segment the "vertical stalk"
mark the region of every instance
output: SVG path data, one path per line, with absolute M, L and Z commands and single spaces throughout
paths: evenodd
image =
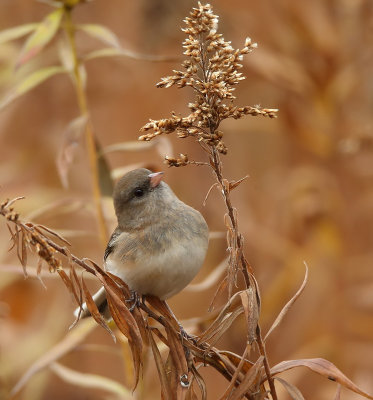
M 238 224 L 230 198 L 229 192 L 225 186 L 221 168 L 222 165 L 219 154 L 215 147 L 211 146 L 211 155 L 212 167 L 218 181 L 223 194 L 223 196 L 232 228 L 236 238 L 237 247 L 241 254 L 242 271 L 244 276 L 246 287 L 250 287 L 251 283 L 250 276 L 253 272 L 250 266 L 244 256 L 243 251 L 243 245 L 240 234 L 238 231 Z M 261 330 L 258 322 L 256 329 L 256 337 L 260 354 L 264 357 L 263 362 L 272 397 L 273 400 L 278 400 L 275 388 L 274 381 L 271 375 L 269 363 L 264 343 L 261 336 Z
M 73 73 L 75 81 L 75 87 L 78 104 L 81 116 L 87 116 L 87 123 L 85 129 L 85 138 L 91 174 L 93 195 L 97 215 L 97 219 L 100 236 L 103 245 L 106 245 L 108 235 L 101 202 L 101 194 L 99 182 L 99 173 L 97 163 L 97 151 L 93 129 L 88 110 L 87 101 L 80 69 L 80 62 L 77 53 L 75 39 L 75 29 L 71 19 L 72 8 L 65 6 L 65 21 L 64 28 L 67 35 L 73 59 Z

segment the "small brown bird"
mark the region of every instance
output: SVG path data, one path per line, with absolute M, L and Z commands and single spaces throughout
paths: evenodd
M 115 187 L 113 196 L 118 225 L 111 236 L 104 255 L 104 264 L 105 270 L 121 278 L 131 289 L 140 295 L 153 295 L 165 300 L 176 294 L 189 284 L 199 271 L 204 261 L 208 245 L 208 227 L 202 215 L 196 210 L 179 200 L 168 185 L 162 181 L 163 172 L 154 173 L 144 168 L 131 171 L 122 177 Z M 106 304 L 105 292 L 103 287 L 93 297 L 100 310 L 104 308 Z M 82 317 L 89 315 L 86 305 L 83 305 Z M 79 308 L 74 314 L 79 314 Z

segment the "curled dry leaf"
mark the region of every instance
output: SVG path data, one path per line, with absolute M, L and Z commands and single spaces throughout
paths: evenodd
M 129 400 L 133 398 L 131 392 L 126 388 L 118 382 L 108 378 L 100 375 L 94 374 L 83 373 L 66 367 L 56 362 L 55 362 L 50 365 L 50 369 L 58 376 L 66 382 L 76 386 L 92 389 L 96 389 L 103 390 L 112 394 L 117 398 L 123 400 Z
M 290 360 L 281 362 L 272 368 L 271 369 L 271 374 L 275 375 L 293 368 L 300 367 L 304 366 L 321 375 L 331 380 L 336 382 L 350 390 L 356 393 L 369 399 L 373 399 L 373 396 L 365 392 L 356 385 L 341 372 L 334 364 L 327 360 L 320 358 L 314 358 L 312 359 L 308 359 Z
M 246 176 L 236 181 L 230 181 L 228 185 L 228 190 L 229 192 L 236 188 L 237 187 L 245 180 L 250 176 L 248 175 L 246 175 Z
M 84 294 L 85 300 L 86 305 L 91 315 L 96 322 L 102 327 L 109 332 L 112 337 L 114 342 L 116 342 L 116 338 L 114 334 L 106 322 L 104 317 L 101 314 L 88 289 L 85 283 L 84 279 L 82 279 L 82 286 Z
M 139 378 L 140 371 L 142 364 L 142 353 L 143 345 L 140 330 L 135 319 L 132 314 L 128 309 L 126 305 L 126 300 L 122 290 L 111 277 L 96 264 L 90 260 L 89 260 L 95 269 L 96 275 L 104 285 L 111 315 L 119 330 L 127 337 L 131 350 L 134 364 L 135 374 L 135 380 L 133 390 L 136 388 Z M 126 286 L 123 281 L 122 284 Z
M 173 396 L 171 390 L 169 379 L 168 379 L 164 363 L 158 348 L 152 334 L 152 329 L 148 329 L 148 336 L 155 362 L 159 378 L 161 384 L 162 398 L 166 400 L 173 400 Z
M 261 377 L 261 373 L 263 365 L 264 357 L 260 356 L 253 366 L 251 368 L 245 375 L 242 381 L 238 386 L 233 392 L 229 399 L 232 400 L 240 400 L 246 394 L 255 392 L 259 392 L 258 388 L 259 389 Z
M 341 386 L 339 383 L 337 386 L 337 390 L 335 395 L 334 400 L 341 400 Z
M 257 317 L 254 318 L 256 322 L 253 324 L 250 307 L 257 301 L 249 300 L 253 298 L 252 288 L 250 288 L 245 290 L 238 292 L 232 296 L 227 304 L 223 307 L 218 316 L 205 332 L 199 336 L 198 343 L 209 341 L 210 344 L 216 342 L 226 331 L 238 316 L 245 312 L 247 316 L 248 327 L 254 325 L 256 327 L 257 321 Z M 255 311 L 252 316 L 257 315 Z
M 265 342 L 269 336 L 273 331 L 281 322 L 291 307 L 299 297 L 303 291 L 306 285 L 308 278 L 308 267 L 306 263 L 304 263 L 305 265 L 306 270 L 304 279 L 301 286 L 295 294 L 288 302 L 283 308 L 270 328 L 266 335 L 264 339 Z
M 241 374 L 242 376 L 241 370 L 245 373 L 247 373 L 253 364 L 250 365 L 250 368 L 242 369 L 246 366 L 247 367 L 246 359 L 247 355 L 249 352 L 249 346 L 246 346 L 245 350 L 242 356 L 243 357 L 238 357 L 233 353 L 229 353 L 225 355 L 227 355 L 229 360 L 236 366 L 236 370 L 235 370 L 230 382 L 224 393 L 220 398 L 220 400 L 224 400 L 229 399 L 233 389 L 237 383 L 237 379 Z M 219 353 L 222 354 L 222 352 Z

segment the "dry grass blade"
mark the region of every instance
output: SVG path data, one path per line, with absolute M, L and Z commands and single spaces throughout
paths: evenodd
M 230 327 L 235 320 L 243 313 L 243 309 L 244 308 L 240 307 L 224 316 L 224 317 L 219 323 L 215 330 L 210 333 L 209 335 L 204 338 L 209 344 L 211 346 L 215 345 L 216 343 Z
M 57 272 L 61 278 L 63 282 L 71 294 L 74 295 L 73 285 L 70 279 L 66 273 L 62 268 L 58 268 L 60 269 L 57 269 Z
M 246 175 L 246 176 L 236 181 L 230 181 L 228 184 L 228 190 L 229 192 L 236 188 L 237 187 L 245 180 L 250 177 L 248 176 L 250 175 Z
M 241 359 L 240 357 L 238 362 L 237 364 L 237 359 L 232 357 L 231 357 L 229 358 L 232 362 L 232 358 L 236 366 L 236 369 L 228 386 L 224 393 L 220 399 L 220 400 L 224 400 L 229 399 L 230 396 L 236 384 L 237 379 L 244 367 L 246 363 L 245 357 L 246 357 L 249 351 L 249 347 L 247 345 Z M 246 369 L 245 373 L 247 374 L 249 370 L 250 369 Z
M 15 396 L 28 382 L 35 374 L 51 364 L 53 362 L 59 359 L 68 353 L 84 340 L 87 336 L 98 325 L 91 319 L 87 319 L 82 321 L 76 328 L 68 332 L 63 339 L 47 352 L 43 354 L 40 358 L 33 363 L 30 367 L 22 376 L 11 391 L 11 396 Z
M 26 199 L 25 198 L 25 196 L 19 196 L 11 200 L 7 200 L 6 203 L 5 205 L 4 203 L 4 208 L 10 209 L 11 206 L 16 202 L 20 200 Z
M 41 230 L 45 230 L 47 232 L 60 240 L 65 244 L 68 246 L 71 246 L 71 243 L 69 242 L 63 237 L 54 231 L 42 225 L 38 224 L 39 225 L 33 225 L 33 228 L 40 233 L 41 233 Z M 29 226 L 27 223 L 26 226 Z
M 276 380 L 282 384 L 290 396 L 293 400 L 305 400 L 302 394 L 298 388 L 285 380 L 281 378 L 277 377 L 274 379 Z
M 281 322 L 291 307 L 299 297 L 303 291 L 306 285 L 308 278 L 308 267 L 306 263 L 304 263 L 305 265 L 306 270 L 305 275 L 303 282 L 301 286 L 295 294 L 288 302 L 283 308 L 278 316 L 267 333 L 264 339 L 264 343 L 266 341 L 269 336 L 273 331 Z
M 17 244 L 17 240 L 16 242 L 17 237 L 15 233 L 12 230 L 9 224 L 8 223 L 6 224 L 11 236 L 10 242 L 11 240 L 11 245 L 9 249 L 8 248 L 9 253 Z M 16 228 L 17 230 L 17 227 Z
M 152 330 L 149 328 L 148 333 L 149 340 L 154 358 L 160 381 L 162 394 L 162 399 L 167 400 L 174 400 L 174 396 L 172 394 L 169 382 L 164 364 L 158 348 L 154 339 L 152 335 Z
M 261 371 L 263 365 L 264 357 L 260 356 L 248 373 L 246 373 L 242 381 L 237 388 L 233 391 L 232 395 L 228 400 L 240 400 L 244 396 L 250 394 L 254 390 L 253 385 L 257 382 L 259 387 Z
M 225 356 L 226 358 L 230 360 L 231 363 L 237 367 L 239 366 L 243 359 L 244 363 L 242 365 L 241 369 L 244 373 L 248 372 L 250 368 L 254 365 L 254 363 L 244 358 L 244 354 L 242 357 L 234 353 L 229 351 L 222 350 L 218 352 L 221 356 Z
M 340 400 L 341 398 L 341 386 L 339 383 L 337 386 L 337 390 L 335 395 L 334 400 Z
M 320 358 L 314 358 L 312 359 L 308 359 L 290 360 L 281 362 L 275 366 L 271 370 L 271 374 L 275 375 L 293 368 L 300 367 L 304 366 L 321 375 L 331 380 L 336 382 L 350 390 L 356 393 L 369 399 L 373 399 L 373 396 L 367 393 L 362 390 L 343 374 L 334 364 L 327 360 Z
M 104 318 L 101 314 L 88 289 L 85 283 L 84 279 L 82 279 L 82 286 L 84 294 L 86 304 L 89 311 L 94 320 L 102 327 L 109 332 L 112 337 L 114 342 L 116 342 L 116 338 L 114 334 L 107 324 Z
M 110 311 L 112 317 L 119 330 L 127 337 L 131 350 L 133 360 L 135 380 L 134 379 L 133 390 L 135 389 L 138 383 L 142 362 L 142 340 L 141 335 L 136 324 L 136 321 L 132 318 L 133 321 L 128 321 L 128 314 L 130 312 L 124 303 L 107 292 L 107 298 Z M 126 308 L 127 312 L 125 310 Z
M 188 368 L 183 347 L 179 338 L 174 332 L 170 325 L 166 324 L 166 329 L 168 345 L 170 350 L 169 354 L 172 361 L 172 365 L 174 366 L 171 371 L 171 375 L 174 376 L 176 390 L 172 391 L 176 393 L 176 398 L 181 400 L 185 398 L 187 392 L 186 388 L 189 387 L 190 377 L 188 377 Z
M 39 257 L 37 267 L 36 274 L 37 278 L 40 282 L 44 289 L 48 289 L 47 288 L 43 280 L 42 279 L 42 271 L 43 259 Z
M 70 327 L 69 329 L 72 329 L 80 319 L 80 315 L 82 311 L 82 307 L 81 306 L 83 302 L 83 293 L 82 288 L 80 284 L 79 279 L 76 273 L 75 268 L 73 264 L 71 259 L 69 259 L 70 269 L 70 280 L 72 284 L 72 289 L 73 295 L 76 301 L 79 306 L 79 312 L 76 318 L 76 319 Z M 71 254 L 68 251 L 67 254 Z
M 118 382 L 100 375 L 84 373 L 70 369 L 58 363 L 55 362 L 50 365 L 50 369 L 58 376 L 62 379 L 70 384 L 91 389 L 97 389 L 106 391 L 115 396 L 114 398 L 123 400 L 132 399 L 132 393 L 125 387 Z
M 231 324 L 240 314 L 244 312 L 244 308 L 242 302 L 241 294 L 250 289 L 246 289 L 246 290 L 235 293 L 230 299 L 228 303 L 223 307 L 218 316 L 215 320 L 203 334 L 199 336 L 198 343 L 204 342 L 209 340 L 217 334 L 222 334 Z M 252 318 L 251 317 L 248 313 L 248 318 Z M 223 328 L 224 323 L 224 330 Z
M 201 392 L 202 400 L 207 400 L 207 391 L 205 382 L 201 375 L 200 375 L 198 370 L 193 363 L 192 368 L 192 372 L 193 376 L 197 383 Z
M 142 363 L 142 353 L 143 345 L 140 330 L 131 312 L 128 310 L 123 292 L 117 285 L 113 279 L 96 264 L 94 262 L 90 261 L 95 268 L 96 274 L 104 286 L 107 296 L 108 303 L 112 317 L 118 328 L 128 339 L 130 346 L 134 363 L 135 375 L 134 389 L 136 388 L 139 378 L 140 371 Z
M 130 315 L 135 319 L 136 323 L 141 335 L 143 343 L 144 343 L 148 346 L 148 335 L 146 331 L 145 322 L 143 317 L 138 307 L 135 307 L 133 311 L 132 311 Z M 126 284 L 118 277 L 110 273 L 107 273 L 108 276 L 113 279 L 122 290 L 123 291 L 125 291 L 125 295 L 129 297 L 130 293 L 129 290 Z
M 19 240 L 17 250 L 17 254 L 23 268 L 25 278 L 26 276 L 27 278 L 26 264 L 27 266 L 27 237 L 26 233 L 22 230 L 21 229 L 19 236 Z

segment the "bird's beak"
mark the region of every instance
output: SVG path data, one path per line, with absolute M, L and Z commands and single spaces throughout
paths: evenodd
M 150 187 L 153 188 L 157 187 L 161 181 L 163 177 L 164 172 L 155 172 L 157 173 L 152 173 L 149 175 L 150 181 Z

